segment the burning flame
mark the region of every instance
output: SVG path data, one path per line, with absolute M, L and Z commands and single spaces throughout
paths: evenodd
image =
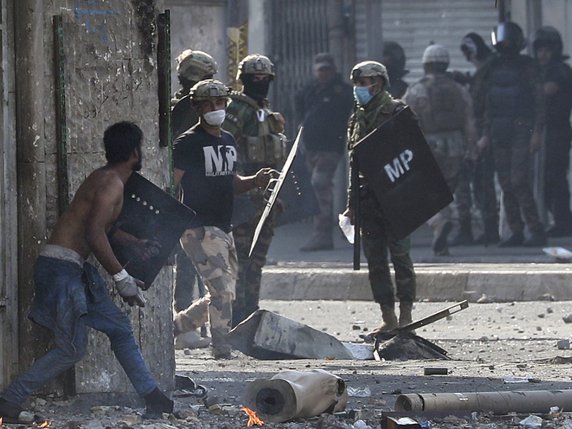
M 245 412 L 248 417 L 247 427 L 258 426 L 262 426 L 264 425 L 264 421 L 263 421 L 257 416 L 255 411 L 250 409 L 246 407 L 242 407 L 240 410 Z
M 49 426 L 50 425 L 48 420 L 43 421 L 42 423 L 38 424 L 38 427 L 41 428 L 48 428 Z
M 4 425 L 3 424 L 3 419 L 4 418 L 0 417 L 0 426 Z

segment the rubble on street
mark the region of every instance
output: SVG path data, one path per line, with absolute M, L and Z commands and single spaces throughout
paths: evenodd
M 31 410 L 48 418 L 52 428 L 77 429 L 133 428 L 144 429 L 247 428 L 248 416 L 240 409 L 245 406 L 244 395 L 247 385 L 257 379 L 269 379 L 282 371 L 292 370 L 301 372 L 322 369 L 343 379 L 347 387 L 348 398 L 345 411 L 278 423 L 264 422 L 264 428 L 381 429 L 385 413 L 395 415 L 395 402 L 400 395 L 472 392 L 552 391 L 572 389 L 572 350 L 558 347 L 559 341 L 572 339 L 572 326 L 561 319 L 570 312 L 570 303 L 542 301 L 473 304 L 463 312 L 418 329 L 417 333 L 449 351 L 450 360 L 373 361 L 325 359 L 259 360 L 235 351 L 231 360 L 214 360 L 208 349 L 176 351 L 177 373 L 186 375 L 207 389 L 206 399 L 195 396 L 175 396 L 177 417 L 165 414 L 161 420 L 143 420 L 143 406 L 128 408 L 107 403 L 98 404 L 88 409 L 80 408 L 78 399 L 35 398 Z M 355 301 L 263 301 L 263 308 L 309 325 L 342 341 L 357 341 L 360 334 L 369 332 L 379 321 L 374 303 Z M 572 414 L 554 404 L 543 413 L 524 413 L 496 416 L 486 412 L 443 412 L 439 415 L 413 416 L 421 427 L 449 429 L 466 428 L 572 428 Z M 444 307 L 442 303 L 416 303 L 414 310 L 419 317 L 427 316 Z M 5 426 L 10 429 L 24 426 Z

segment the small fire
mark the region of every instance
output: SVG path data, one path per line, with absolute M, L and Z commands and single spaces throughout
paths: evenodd
M 0 417 L 0 426 L 4 425 L 3 424 L 3 419 L 4 418 Z
M 47 428 L 49 427 L 49 423 L 47 420 L 37 426 L 40 428 Z
M 255 411 L 250 409 L 246 407 L 243 407 L 239 410 L 243 411 L 247 414 L 248 418 L 247 427 L 258 426 L 262 426 L 264 425 L 264 421 L 263 421 L 257 416 Z

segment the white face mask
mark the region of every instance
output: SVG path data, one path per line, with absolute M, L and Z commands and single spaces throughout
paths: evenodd
M 226 113 L 225 109 L 221 109 L 219 110 L 211 111 L 204 114 L 203 117 L 206 122 L 209 126 L 216 127 L 220 127 L 224 121 L 225 119 Z

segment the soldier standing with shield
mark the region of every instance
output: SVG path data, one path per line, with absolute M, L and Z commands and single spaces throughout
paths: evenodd
M 356 165 L 352 150 L 358 141 L 374 130 L 382 123 L 391 119 L 407 106 L 403 102 L 393 99 L 387 90 L 390 81 L 385 66 L 378 62 L 366 61 L 356 65 L 352 70 L 350 77 L 354 85 L 354 95 L 357 105 L 349 121 L 348 134 L 348 148 L 350 152 L 350 178 L 357 168 L 359 175 L 359 184 L 351 183 L 348 192 L 348 206 L 344 215 L 354 220 L 356 204 L 360 207 L 359 219 L 364 250 L 368 264 L 370 284 L 375 301 L 380 304 L 383 322 L 377 332 L 388 332 L 400 326 L 405 326 L 412 321 L 412 308 L 416 295 L 416 278 L 412 261 L 409 254 L 410 246 L 410 237 L 399 240 L 393 238 L 387 229 L 382 209 L 372 190 Z M 388 248 L 395 271 L 395 281 L 400 307 L 399 322 L 395 312 L 395 293 L 390 274 L 388 259 Z
M 261 168 L 268 167 L 280 169 L 286 157 L 286 147 L 285 136 L 281 134 L 284 130 L 284 119 L 281 114 L 270 110 L 267 98 L 270 85 L 275 76 L 274 65 L 265 55 L 253 54 L 244 58 L 239 65 L 238 78 L 243 84 L 243 92 L 231 94 L 231 102 L 227 110 L 227 115 L 223 128 L 231 133 L 237 141 L 238 151 L 237 168 L 238 174 L 249 175 L 253 174 Z M 262 268 L 266 262 L 266 257 L 274 232 L 274 224 L 275 208 L 264 224 L 257 243 L 250 257 L 249 253 L 254 233 L 264 207 L 263 191 L 255 190 L 247 195 L 248 200 L 245 204 L 252 206 L 252 213 L 240 212 L 244 209 L 237 204 L 233 218 L 233 231 L 238 255 L 239 269 L 236 290 L 236 300 L 233 306 L 233 327 L 258 309 Z

